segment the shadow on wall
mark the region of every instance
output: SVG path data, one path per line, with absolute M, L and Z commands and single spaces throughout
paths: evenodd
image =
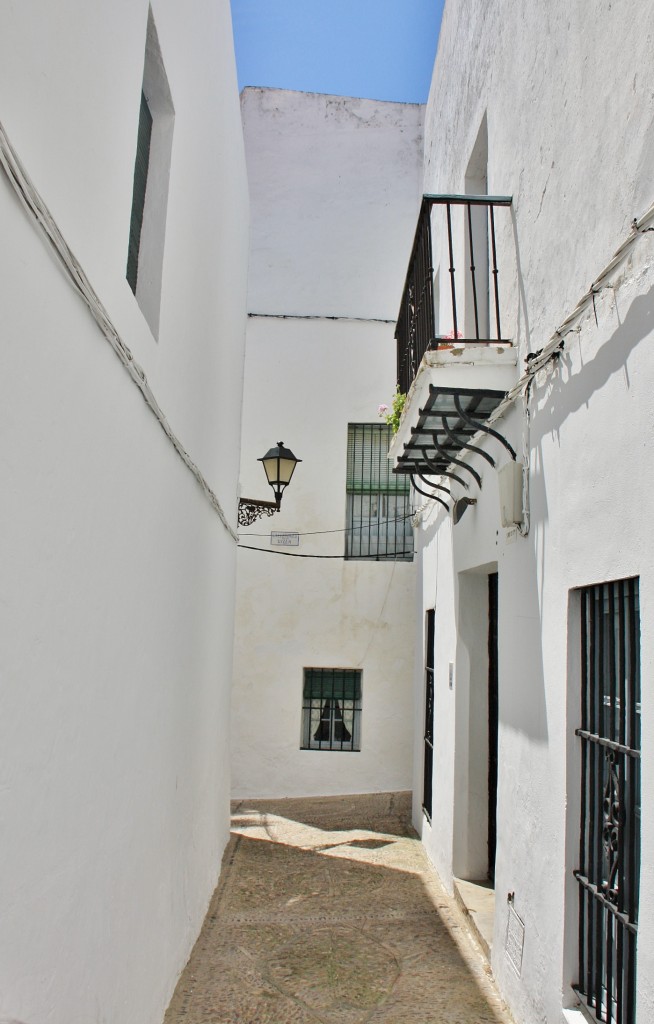
M 501 727 L 507 727 L 523 734 L 535 743 L 548 744 L 548 731 L 542 632 L 542 577 L 539 584 L 538 560 L 545 564 L 542 548 L 544 544 L 543 530 L 539 530 L 531 544 L 525 543 L 519 572 L 509 581 L 504 580 L 501 565 L 499 577 L 499 616 L 501 637 L 499 652 L 499 719 Z M 503 657 L 503 649 L 511 651 L 508 658 Z
M 638 297 L 631 304 L 625 318 L 592 358 L 585 362 L 583 348 L 580 353 L 580 365 L 575 373 L 572 367 L 570 355 L 563 352 L 559 360 L 560 366 L 566 368 L 569 375 L 564 382 L 559 372 L 551 378 L 547 396 L 532 421 L 531 436 L 535 446 L 548 434 L 558 437 L 559 430 L 570 415 L 589 403 L 594 393 L 602 388 L 612 376 L 620 371 L 624 372 L 625 384 L 628 391 L 631 385 L 627 363 L 629 355 L 644 338 L 654 330 L 654 288 L 645 295 Z M 616 302 L 616 312 L 619 321 L 619 309 Z
M 547 733 L 541 624 L 546 576 L 548 531 L 548 497 L 543 469 L 543 441 L 550 436 L 561 446 L 560 430 L 570 415 L 590 405 L 593 397 L 616 374 L 623 372 L 625 393 L 629 392 L 631 384 L 627 363 L 629 356 L 654 328 L 654 288 L 633 301 L 623 321 L 590 359 L 584 361 L 583 347 L 578 357 L 579 365 L 574 369 L 571 355 L 564 351 L 560 356 L 558 370 L 549 379 L 539 398 L 538 410 L 532 414 L 531 432 L 532 466 L 530 478 L 531 512 L 531 543 L 523 555 L 534 563 L 523 562 L 516 583 L 517 591 L 508 595 L 514 619 L 515 642 L 521 652 L 519 659 L 524 668 L 525 679 L 513 679 L 510 684 L 511 700 L 503 705 L 500 697 L 500 714 L 503 722 L 538 741 L 547 742 Z M 564 369 L 569 375 L 563 378 Z
M 500 567 L 500 619 L 503 636 L 513 636 L 510 665 L 503 665 L 500 652 L 500 691 L 499 710 L 501 723 L 540 743 L 546 743 L 548 738 L 542 635 L 542 615 L 545 578 L 548 511 L 548 498 L 543 471 L 543 440 L 550 435 L 560 444 L 560 429 L 570 415 L 590 404 L 592 398 L 616 373 L 623 372 L 626 391 L 631 385 L 627 363 L 629 355 L 654 327 L 654 288 L 645 295 L 634 299 L 625 317 L 607 340 L 590 359 L 584 361 L 583 349 L 580 354 L 580 363 L 575 372 L 570 354 L 561 353 L 559 370 L 549 379 L 531 423 L 532 470 L 530 480 L 531 506 L 532 510 L 530 543 L 522 545 L 518 572 L 512 575 L 510 585 L 502 586 L 502 571 Z M 561 373 L 566 368 L 569 376 L 564 380 Z
M 544 485 L 541 460 L 536 452 L 531 481 L 532 505 L 540 510 L 539 520 L 532 519 L 532 533 L 528 541 L 519 540 L 515 548 L 515 565 L 509 569 L 506 558 L 499 563 L 499 724 L 520 732 L 540 744 L 548 744 L 548 733 L 542 637 L 542 601 L 544 580 L 546 524 L 548 516 L 547 497 Z M 460 696 L 466 706 L 457 705 L 457 719 L 468 728 L 470 721 L 468 702 L 472 698 L 472 708 L 483 706 L 483 690 L 488 674 L 487 644 L 488 640 L 488 608 L 487 603 L 488 573 L 496 569 L 491 565 L 456 574 L 454 597 L 458 632 L 460 640 L 457 652 L 457 679 L 471 679 L 472 685 Z M 447 514 L 439 508 L 433 520 L 422 532 L 421 547 L 426 548 L 446 524 Z M 478 736 L 471 741 L 478 748 L 481 740 Z M 502 652 L 511 651 L 509 658 Z M 466 736 L 465 745 L 472 739 Z
M 422 547 L 425 548 L 433 541 L 441 527 L 449 517 L 447 513 L 438 506 L 435 520 L 430 525 L 423 529 L 422 536 Z
M 531 352 L 531 334 L 529 321 L 527 300 L 521 261 L 517 225 L 517 220 L 515 206 L 511 205 L 511 220 L 513 232 L 516 262 L 516 269 L 518 289 L 518 306 L 516 324 L 516 337 L 515 342 L 520 350 L 524 337 L 524 347 L 526 352 Z

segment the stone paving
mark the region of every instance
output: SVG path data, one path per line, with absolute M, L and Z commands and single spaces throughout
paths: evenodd
M 371 796 L 240 802 L 233 806 L 232 837 L 225 854 L 222 872 L 201 933 L 166 1014 L 164 1024 L 418 1024 L 512 1024 L 492 983 L 487 965 L 466 928 L 461 911 L 443 889 L 408 822 L 410 810 L 409 794 L 379 794 Z

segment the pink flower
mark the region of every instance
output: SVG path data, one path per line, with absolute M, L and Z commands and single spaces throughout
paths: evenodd
M 442 337 L 447 340 L 454 340 L 455 336 L 454 329 L 447 334 L 440 337 Z M 457 339 L 463 338 L 462 332 L 457 330 L 456 335 Z
M 384 404 L 380 404 L 378 408 L 378 416 L 381 417 L 385 416 L 388 412 L 389 408 L 388 405 Z

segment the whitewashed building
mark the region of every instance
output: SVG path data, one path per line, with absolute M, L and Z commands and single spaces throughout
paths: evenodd
M 654 1020 L 653 822 L 654 779 L 652 522 L 654 347 L 654 13 L 650 6 L 631 3 L 569 4 L 525 5 L 447 0 L 425 121 L 424 198 L 397 332 L 401 388 L 410 395 L 391 453 L 398 469 L 414 479 L 418 503 L 415 710 L 414 823 L 445 884 L 479 910 L 489 895 L 460 881 L 489 883 L 496 896 L 487 934 L 495 978 L 518 1023 L 531 1024 L 590 1019 L 630 1024 Z
M 248 88 L 238 109 L 228 0 L 101 5 L 21 0 L 0 12 L 0 188 L 2 324 L 0 399 L 2 509 L 0 599 L 0 1019 L 71 1024 L 158 1024 L 201 925 L 228 835 L 231 642 L 235 631 L 231 791 L 237 798 L 414 790 L 414 825 L 446 885 L 470 905 L 491 893 L 490 921 L 479 920 L 497 982 L 519 1024 L 576 1024 L 586 1015 L 609 1024 L 646 1024 L 654 1018 L 653 822 L 654 750 L 651 522 L 654 365 L 654 12 L 631 1 L 511 6 L 495 0 L 447 0 L 429 103 L 425 107 Z M 271 499 L 257 460 L 281 439 L 301 460 L 278 514 L 241 526 L 235 610 L 237 498 Z M 387 463 L 379 403 L 390 404 L 397 379 L 409 399 Z M 253 216 L 248 258 L 246 156 Z
M 360 793 L 407 790 L 411 787 L 412 717 L 414 563 L 408 484 L 392 475 L 386 455 L 390 428 L 377 416 L 380 403 L 390 404 L 395 388 L 394 328 L 420 187 L 423 107 L 270 89 L 245 89 L 242 104 L 252 214 L 241 482 L 242 498 L 271 499 L 258 459 L 280 440 L 300 459 L 278 514 L 241 527 L 240 536 L 232 728 L 233 793 L 237 797 Z
M 228 834 L 229 765 L 228 734 L 236 552 L 237 492 L 245 314 L 248 200 L 228 1 L 133 0 L 127 4 L 22 0 L 0 10 L 0 283 L 2 318 L 0 353 L 0 548 L 0 1018 L 40 1024 L 159 1024 L 203 920 Z

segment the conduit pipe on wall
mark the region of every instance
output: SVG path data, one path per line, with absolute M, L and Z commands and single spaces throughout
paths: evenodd
M 648 232 L 654 232 L 654 202 L 645 213 L 632 221 L 632 231 L 622 242 L 609 262 L 598 275 L 570 313 L 540 351 L 527 356 L 527 370 L 490 417 L 491 422 L 501 416 L 517 398 L 522 397 L 524 408 L 523 445 L 523 522 L 517 526 L 522 536 L 527 536 L 530 526 L 529 503 L 530 451 L 530 423 L 531 417 L 529 402 L 531 385 L 537 373 L 553 360 L 557 359 L 564 346 L 566 336 L 590 304 L 595 302 L 595 295 L 605 287 L 610 287 L 605 282 L 608 277 L 624 260 L 639 237 Z
M 238 542 L 238 536 L 227 520 L 218 498 L 171 428 L 150 387 L 144 370 L 134 359 L 130 350 L 120 337 L 108 314 L 82 268 L 61 233 L 47 206 L 29 177 L 8 138 L 0 121 L 0 164 L 24 208 L 52 248 L 69 281 L 86 304 L 100 329 L 141 393 L 144 400 L 179 456 L 198 482 L 224 527 L 234 541 Z
M 542 349 L 527 356 L 527 369 L 489 417 L 487 422 L 491 423 L 502 417 L 518 398 L 522 397 L 524 405 L 523 469 L 523 523 L 516 524 L 521 535 L 528 536 L 530 523 L 529 511 L 530 421 L 529 398 L 531 385 L 537 373 L 553 360 L 557 359 L 564 346 L 566 335 L 573 330 L 573 326 L 602 289 L 610 286 L 605 283 L 610 274 L 620 265 L 640 236 L 649 232 L 654 232 L 654 202 L 641 217 L 632 220 L 632 231 L 619 246 L 609 262 L 601 271 L 578 301 L 573 311 L 569 314 Z M 430 505 L 427 501 L 415 511 L 412 521 L 414 526 L 418 526 L 419 516 Z
M 535 376 L 551 359 L 556 357 L 564 345 L 565 337 L 573 329 L 572 325 L 577 321 L 589 304 L 593 302 L 595 295 L 604 287 L 608 286 L 602 283 L 621 263 L 626 257 L 629 251 L 641 235 L 648 232 L 654 232 L 654 226 L 649 226 L 654 220 L 654 204 L 653 202 L 643 216 L 633 220 L 631 234 L 624 239 L 609 262 L 602 270 L 579 300 L 574 309 L 563 322 L 540 351 L 527 356 L 528 368 L 490 417 L 490 423 L 500 417 L 515 400 L 524 392 Z

